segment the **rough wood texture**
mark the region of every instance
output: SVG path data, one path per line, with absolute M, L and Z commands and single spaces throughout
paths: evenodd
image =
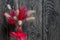
M 60 21 L 59 23 L 60 17 L 60 11 L 59 7 L 60 7 L 59 3 L 60 1 L 58 0 L 43 0 L 43 11 L 44 9 L 43 14 L 43 40 L 60 40 L 59 36 L 60 38 L 60 30 L 59 32 L 60 28 Z

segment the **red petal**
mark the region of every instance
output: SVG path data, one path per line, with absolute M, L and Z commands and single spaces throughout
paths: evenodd
M 24 5 L 23 10 L 23 16 L 24 14 L 23 18 L 24 20 L 27 16 L 27 9 L 26 5 Z
M 16 14 L 14 10 L 10 10 L 10 12 L 9 12 L 12 17 L 16 15 Z
M 17 9 L 19 10 L 19 14 L 17 18 L 19 19 L 17 20 L 23 20 L 23 12 L 22 8 Z
M 5 14 L 3 12 L 2 16 L 5 17 Z
M 22 37 L 26 37 L 28 35 L 24 32 L 18 34 L 20 35 L 18 36 Z
M 9 17 L 8 20 L 8 21 L 10 24 L 14 24 L 14 20 L 13 19 Z
M 12 36 L 16 36 L 16 33 L 15 32 L 11 32 L 10 35 L 10 36 L 14 37 Z

